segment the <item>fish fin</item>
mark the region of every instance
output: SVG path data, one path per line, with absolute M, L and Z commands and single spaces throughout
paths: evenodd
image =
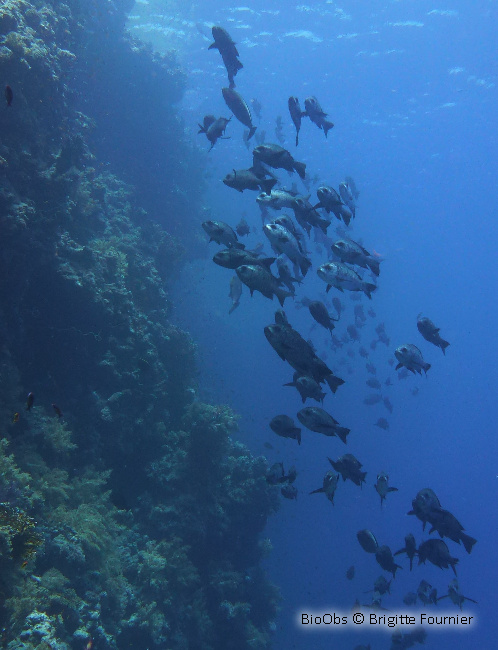
M 427 371 L 431 368 L 431 364 L 429 363 L 425 363 L 425 364 L 423 368 L 426 375 L 427 373 Z M 421 375 L 421 372 L 420 373 Z
M 206 129 L 200 124 L 198 122 L 199 129 L 198 134 L 204 133 L 202 134 L 206 133 Z
M 270 179 L 265 179 L 260 181 L 260 185 L 262 189 L 266 194 L 270 194 L 272 189 L 277 182 L 277 180 L 272 178 Z
M 398 488 L 393 487 L 389 487 L 388 490 L 388 492 L 393 492 L 398 491 Z
M 266 259 L 260 261 L 260 265 L 267 269 L 269 272 L 271 266 L 276 260 L 275 256 L 270 258 L 266 258 Z
M 219 49 L 217 44 L 215 43 L 217 42 L 213 42 L 213 43 L 209 45 L 208 50 L 215 49 Z
M 296 385 L 295 381 L 283 384 L 283 386 L 290 386 L 295 387 Z
M 311 494 L 320 493 L 324 493 L 325 491 L 323 487 L 320 488 L 315 490 L 309 493 L 311 496 Z
M 396 371 L 402 368 L 403 366 L 403 365 L 401 362 L 397 364 L 395 368 Z M 408 514 L 415 514 L 412 512 L 410 513 Z
M 279 288 L 275 290 L 275 294 L 277 297 L 282 307 L 284 307 L 284 304 L 285 298 L 290 297 L 294 297 L 292 293 L 289 292 Z
M 328 226 L 330 226 L 331 222 L 330 220 L 320 220 L 319 225 L 319 226 L 324 234 L 326 235 Z
M 363 291 L 367 296 L 370 300 L 372 298 L 371 293 L 373 291 L 377 289 L 377 285 L 370 283 L 364 283 L 363 287 Z
M 253 136 L 257 129 L 257 127 L 253 126 L 251 126 L 249 132 L 247 139 L 248 140 L 250 140 L 252 136 Z
M 379 276 L 380 270 L 380 261 L 373 259 L 368 259 L 367 264 L 370 269 L 374 274 L 374 275 Z
M 245 245 L 242 243 L 237 241 L 233 244 L 233 248 L 241 250 L 243 250 L 245 249 Z
M 336 430 L 336 434 L 341 440 L 344 444 L 347 444 L 347 436 L 350 432 L 350 429 L 343 427 L 338 427 Z
M 441 339 L 441 343 L 440 346 L 442 350 L 443 354 L 445 354 L 445 350 L 450 344 L 450 343 L 446 341 Z
M 307 272 L 312 265 L 311 261 L 307 258 L 303 256 L 299 262 L 299 265 L 302 275 L 305 276 Z
M 241 302 L 237 301 L 233 303 L 228 313 L 229 313 L 229 315 L 241 304 L 239 303 Z

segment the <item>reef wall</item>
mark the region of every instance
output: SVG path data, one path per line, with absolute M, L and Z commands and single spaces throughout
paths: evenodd
M 232 440 L 237 418 L 228 408 L 202 404 L 197 398 L 195 344 L 187 333 L 172 324 L 168 287 L 186 255 L 184 233 L 197 228 L 202 220 L 202 170 L 197 153 L 185 139 L 175 105 L 182 95 L 185 79 L 173 56 L 158 56 L 125 35 L 126 13 L 133 3 L 126 0 L 34 2 L 0 1 L 0 69 L 2 82 L 13 89 L 12 105 L 0 111 L 0 482 L 0 646 L 7 648 L 136 648 L 268 648 L 279 595 L 257 567 L 269 544 L 259 538 L 268 517 L 279 505 L 275 492 L 266 482 L 266 462 Z M 25 398 L 32 391 L 33 406 Z

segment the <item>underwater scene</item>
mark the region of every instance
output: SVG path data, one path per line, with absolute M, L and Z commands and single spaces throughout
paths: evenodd
M 495 340 L 498 230 L 497 5 L 496 0 L 321 0 L 307 4 L 257 0 L 238 6 L 223 0 L 0 0 L 0 301 L 0 650 L 373 650 L 497 648 L 498 357 Z

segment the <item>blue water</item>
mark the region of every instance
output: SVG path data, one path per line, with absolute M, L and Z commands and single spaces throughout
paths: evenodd
M 275 117 L 282 115 L 287 149 L 307 166 L 308 173 L 335 187 L 350 174 L 361 192 L 351 236 L 383 256 L 378 292 L 361 304 L 377 313 L 361 331 L 361 344 L 367 348 L 381 381 L 390 376 L 394 385 L 383 390 L 395 407 L 391 417 L 383 405 L 364 406 L 368 376 L 356 342 L 333 353 L 327 332 L 315 325 L 306 309 L 296 309 L 299 298 L 324 299 L 324 287 L 314 271 L 327 258 L 311 244 L 313 269 L 285 309 L 291 324 L 314 344 L 337 374 L 347 381 L 333 396 L 328 393 L 323 406 L 351 431 L 346 449 L 339 440 L 303 430 L 303 445 L 275 437 L 267 424 L 278 412 L 294 416 L 302 405 L 297 391 L 281 385 L 291 380 L 293 370 L 276 356 L 264 337 L 263 327 L 272 322 L 278 304 L 244 288 L 240 307 L 229 316 L 228 287 L 232 272 L 214 265 L 210 259 L 220 247 L 205 243 L 202 256 L 192 254 L 175 289 L 176 320 L 190 331 L 199 345 L 201 392 L 210 400 L 230 403 L 241 416 L 239 437 L 253 452 L 298 468 L 298 500 L 284 502 L 263 533 L 272 540 L 273 550 L 265 565 L 270 578 L 281 587 L 283 600 L 274 640 L 275 649 L 345 648 L 368 642 L 374 650 L 391 647 L 388 633 L 334 632 L 310 635 L 294 622 L 300 609 L 349 611 L 356 599 L 368 604 L 373 582 L 382 572 L 372 556 L 367 555 L 355 540 L 358 529 L 368 528 L 394 551 L 403 546 L 404 535 L 413 531 L 418 543 L 429 537 L 419 521 L 406 515 L 418 490 L 429 486 L 478 541 L 471 554 L 447 539 L 451 554 L 460 559 L 457 569 L 461 593 L 480 602 L 463 609 L 479 618 L 471 632 L 429 632 L 426 648 L 496 648 L 497 433 L 496 289 L 498 279 L 496 251 L 498 245 L 496 169 L 498 164 L 496 2 L 320 2 L 298 6 L 285 2 L 253 2 L 237 9 L 222 1 L 168 6 L 152 0 L 136 4 L 129 22 L 130 30 L 163 51 L 174 45 L 189 77 L 182 108 L 185 127 L 202 151 L 209 146 L 196 129 L 204 114 L 229 115 L 220 91 L 228 83 L 219 53 L 207 50 L 210 39 L 203 37 L 196 24 L 209 36 L 211 24 L 223 25 L 237 42 L 243 68 L 236 77 L 236 88 L 246 99 L 257 98 L 263 108 L 258 130 L 266 130 L 268 142 L 275 142 Z M 254 193 L 238 194 L 220 182 L 233 168 L 250 167 L 251 158 L 242 141 L 244 127 L 233 118 L 227 130 L 230 139 L 219 141 L 209 155 L 199 157 L 209 182 L 204 202 L 211 216 L 235 226 L 243 215 L 257 231 L 244 240 L 248 248 L 265 241 Z M 405 557 L 382 606 L 394 612 L 404 609 L 402 598 L 425 578 L 443 595 L 454 574 L 427 564 L 410 570 Z M 347 451 L 358 456 L 368 474 L 363 489 L 341 480 L 333 507 L 323 495 L 309 495 L 330 468 L 326 456 L 336 458 Z M 287 111 L 287 99 L 292 93 L 301 99 L 315 94 L 335 125 L 327 138 L 308 120 L 303 120 L 298 149 L 294 145 L 295 132 Z M 427 377 L 412 376 L 400 382 L 388 362 L 397 346 L 405 342 L 415 343 L 432 366 Z M 421 338 L 415 325 L 418 312 L 432 318 L 451 345 L 445 354 Z M 379 471 L 386 470 L 398 492 L 389 495 L 383 509 L 372 486 Z M 391 344 L 370 351 L 375 325 L 384 321 Z M 337 330 L 343 333 L 357 303 L 331 289 L 348 307 Z M 372 426 L 379 416 L 389 418 L 389 432 Z M 282 185 L 289 187 L 296 179 L 279 170 Z M 357 569 L 354 580 L 348 581 L 344 573 L 351 564 Z M 457 609 L 443 600 L 438 610 Z M 193 243 L 204 233 L 191 233 Z M 297 178 L 298 190 L 307 193 Z

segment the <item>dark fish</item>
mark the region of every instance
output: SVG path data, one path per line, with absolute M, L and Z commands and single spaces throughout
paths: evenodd
M 246 236 L 250 234 L 250 228 L 247 222 L 243 217 L 237 225 L 235 229 L 238 235 L 241 236 Z
M 424 361 L 422 354 L 418 347 L 412 344 L 403 344 L 396 349 L 394 353 L 398 363 L 395 369 L 397 370 L 403 367 L 415 374 L 417 371 L 420 375 L 423 369 L 426 374 L 432 365 Z
M 397 569 L 402 567 L 396 564 L 393 557 L 392 553 L 390 549 L 387 545 L 383 545 L 378 548 L 375 553 L 376 559 L 382 569 L 393 574 L 393 577 L 395 577 Z
M 380 272 L 380 260 L 374 257 L 363 247 L 355 241 L 348 239 L 339 239 L 331 247 L 334 254 L 344 263 L 354 264 L 366 269 L 370 269 L 374 275 L 378 276 Z
M 351 339 L 351 341 L 355 341 L 359 342 L 360 340 L 360 335 L 357 329 L 354 325 L 348 325 L 346 329 Z
M 207 49 L 218 49 L 222 57 L 228 76 L 230 88 L 231 89 L 235 87 L 234 78 L 239 70 L 243 68 L 242 63 L 238 60 L 239 54 L 237 50 L 236 45 L 228 33 L 224 28 L 217 26 L 212 26 L 212 33 L 214 41 Z
M 297 440 L 299 445 L 301 444 L 301 429 L 296 427 L 292 418 L 286 415 L 277 415 L 270 422 L 270 428 L 278 435 L 282 437 L 289 438 Z
M 359 198 L 359 192 L 357 189 L 356 184 L 354 180 L 351 176 L 346 176 L 345 181 L 349 187 L 354 198 L 357 199 Z
M 442 509 L 438 498 L 433 490 L 429 488 L 424 488 L 418 492 L 416 496 L 412 501 L 412 509 L 407 514 L 416 516 L 423 524 L 423 530 L 425 530 L 425 526 L 427 522 L 432 522 L 435 513 Z
M 367 350 L 362 346 L 359 349 L 359 353 L 361 357 L 366 358 L 368 358 L 369 354 Z
M 417 594 L 413 592 L 409 592 L 404 596 L 403 601 L 403 603 L 408 606 L 410 606 L 416 604 L 417 598 Z
M 350 433 L 350 429 L 339 426 L 339 423 L 328 413 L 319 407 L 305 407 L 297 413 L 297 417 L 303 426 L 315 432 L 328 436 L 337 436 L 346 444 L 347 435 Z M 337 467 L 333 466 L 338 472 Z
M 319 402 L 323 402 L 325 395 L 321 390 L 320 384 L 311 377 L 305 375 L 301 375 L 295 371 L 293 380 L 294 381 L 283 385 L 286 386 L 292 386 L 296 388 L 300 394 L 303 404 L 309 398 L 314 399 Z
M 349 567 L 346 573 L 346 576 L 348 580 L 352 580 L 354 578 L 355 574 L 355 568 L 353 565 Z
M 421 543 L 417 551 L 419 560 L 419 564 L 425 564 L 426 560 L 427 560 L 436 566 L 442 569 L 451 567 L 456 576 L 456 571 L 455 567 L 459 560 L 450 556 L 449 550 L 445 542 L 441 539 L 430 539 L 422 543 Z
M 34 403 L 34 394 L 31 392 L 30 392 L 27 397 L 26 406 L 26 410 L 29 411 L 30 411 Z
M 417 552 L 416 545 L 416 541 L 414 535 L 410 533 L 405 536 L 405 547 L 399 550 L 394 553 L 395 556 L 402 553 L 406 553 L 407 556 L 410 561 L 410 571 L 412 570 L 413 560 Z
M 262 106 L 258 100 L 254 98 L 250 100 L 251 105 L 258 120 L 261 120 L 261 114 Z
M 288 100 L 288 106 L 291 118 L 293 122 L 296 129 L 296 146 L 298 146 L 298 140 L 301 123 L 302 116 L 303 114 L 300 107 L 299 101 L 297 97 L 291 96 Z
M 268 270 L 261 266 L 253 265 L 241 265 L 236 270 L 237 275 L 242 282 L 248 286 L 252 297 L 254 291 L 258 291 L 268 298 L 272 300 L 274 295 L 276 295 L 281 305 L 284 305 L 285 298 L 292 296 L 290 292 L 283 290 L 279 285 L 281 281 L 273 276 Z
M 277 259 L 277 263 L 278 273 L 279 278 L 292 294 L 295 294 L 295 290 L 294 283 L 300 284 L 301 280 L 293 276 L 291 272 L 284 259 L 280 255 Z
M 372 291 L 377 289 L 376 285 L 363 281 L 359 275 L 354 270 L 342 263 L 338 262 L 328 262 L 320 266 L 317 270 L 318 277 L 327 283 L 327 293 L 332 286 L 341 291 L 345 289 L 353 292 L 362 291 L 370 300 Z
M 328 459 L 333 468 L 340 473 L 344 481 L 349 478 L 352 482 L 361 487 L 362 483 L 365 482 L 366 472 L 361 471 L 362 464 L 351 454 L 346 454 L 334 461 L 329 458 Z
M 335 125 L 326 119 L 327 115 L 322 109 L 316 97 L 312 96 L 305 99 L 305 114 L 315 124 L 321 129 L 322 129 L 327 137 L 328 131 Z
M 391 402 L 388 397 L 384 397 L 383 400 L 384 405 L 387 410 L 392 414 L 393 412 L 393 406 Z
M 12 105 L 13 97 L 13 91 L 10 85 L 6 85 L 5 88 L 5 97 L 7 105 L 8 108 Z
M 366 384 L 370 387 L 374 389 L 379 390 L 381 389 L 381 384 L 379 380 L 375 378 L 371 378 L 366 381 Z
M 441 508 L 436 508 L 431 511 L 429 522 L 432 526 L 429 533 L 437 531 L 441 538 L 447 537 L 456 543 L 462 542 L 466 551 L 470 554 L 473 546 L 477 540 L 464 533 L 464 528 L 452 513 L 445 509 Z
M 198 133 L 204 133 L 211 144 L 210 150 L 211 150 L 219 138 L 223 138 L 227 125 L 231 118 L 220 117 L 216 119 L 211 114 L 204 117 L 203 125 L 199 124 L 198 123 L 199 129 Z
M 376 316 L 376 312 L 371 308 L 370 308 L 367 313 L 368 313 L 368 314 L 371 318 L 375 318 Z
M 305 171 L 306 167 L 305 163 L 299 162 L 295 160 L 289 151 L 276 144 L 268 143 L 257 146 L 253 151 L 254 158 L 271 167 L 277 169 L 284 169 L 289 172 L 296 171 L 301 178 L 305 178 Z
M 460 593 L 457 579 L 455 577 L 450 583 L 448 587 L 448 594 L 440 597 L 436 600 L 441 600 L 445 598 L 450 598 L 450 600 L 462 610 L 462 606 L 465 601 L 468 601 L 473 603 L 478 604 L 476 600 L 464 596 Z
M 387 430 L 389 429 L 389 422 L 384 418 L 379 418 L 375 424 L 375 426 L 377 426 L 382 429 Z
M 334 321 L 337 321 L 339 319 L 335 319 L 330 316 L 326 307 L 323 302 L 319 301 L 311 301 L 308 306 L 310 313 L 314 320 L 325 328 L 332 332 L 335 326 Z
M 280 115 L 276 117 L 275 135 L 277 139 L 280 144 L 284 144 L 285 142 L 285 137 L 283 133 L 283 129 L 282 118 Z M 262 143 L 257 143 L 260 144 Z
M 270 270 L 271 265 L 275 262 L 275 258 L 260 257 L 252 251 L 237 248 L 233 245 L 231 248 L 225 249 L 218 252 L 214 255 L 213 260 L 216 264 L 222 267 L 234 270 L 242 265 L 258 265 L 262 266 L 268 270 Z
M 342 201 L 339 195 L 335 189 L 329 186 L 321 185 L 317 190 L 317 196 L 319 203 L 314 206 L 317 209 L 323 208 L 328 214 L 332 212 L 339 221 L 343 215 L 342 212 Z M 346 221 L 346 225 L 349 225 L 349 221 Z
M 266 476 L 266 481 L 271 485 L 275 485 L 286 482 L 287 478 L 284 473 L 284 467 L 282 462 L 277 462 L 272 465 L 269 469 Z
M 388 493 L 398 491 L 398 488 L 388 486 L 389 476 L 385 472 L 381 472 L 377 477 L 377 480 L 374 487 L 380 497 L 381 507 Z
M 241 95 L 231 88 L 223 88 L 222 91 L 223 97 L 228 107 L 240 122 L 249 129 L 248 140 L 253 136 L 257 129 L 254 125 L 253 126 L 251 112 L 249 107 Z
M 272 444 L 268 442 L 265 442 L 263 446 L 265 446 L 263 447 L 269 450 L 273 450 L 274 448 Z
M 370 374 L 375 375 L 377 374 L 376 367 L 370 362 L 369 361 L 366 365 L 366 369 Z
M 14 424 L 18 422 L 19 422 L 20 416 L 19 412 L 15 412 L 12 419 L 12 423 Z
M 54 403 L 52 403 L 52 408 L 54 409 L 55 413 L 60 420 L 63 416 L 63 414 L 60 408 Z
M 368 396 L 363 400 L 363 404 L 370 405 L 374 405 L 378 403 L 382 400 L 382 395 L 378 394 L 372 394 Z
M 379 547 L 376 539 L 374 535 L 369 529 L 364 529 L 357 532 L 357 538 L 360 544 L 364 550 L 368 553 L 375 553 Z
M 309 494 L 324 493 L 329 501 L 334 505 L 334 497 L 337 486 L 338 485 L 339 475 L 334 472 L 330 470 L 325 474 L 322 487 L 311 492 Z
M 296 487 L 295 486 L 290 484 L 285 484 L 281 489 L 281 495 L 288 499 L 297 499 L 298 492 Z
M 423 317 L 419 313 L 417 321 L 417 328 L 424 338 L 424 339 L 438 347 L 440 347 L 444 355 L 445 354 L 445 350 L 450 344 L 441 337 L 439 333 L 440 330 L 429 318 Z
M 438 599 L 437 594 L 437 590 L 429 583 L 425 580 L 421 580 L 421 581 L 417 589 L 417 595 L 419 599 L 424 605 L 437 604 Z
M 252 168 L 240 170 L 233 170 L 233 173 L 227 174 L 223 180 L 224 184 L 242 193 L 246 189 L 257 191 L 262 191 L 266 193 L 270 193 L 277 180 L 273 178 L 266 179 L 264 175 L 252 167 Z
M 294 270 L 297 275 L 300 271 L 304 277 L 311 266 L 311 261 L 302 254 L 299 243 L 291 232 L 287 230 L 284 226 L 274 223 L 268 223 L 263 228 L 264 233 L 268 238 L 274 251 L 280 254 L 285 254 L 295 266 Z
M 337 312 L 339 318 L 344 308 L 344 307 L 339 298 L 337 297 L 333 297 L 332 299 L 332 303 Z
M 203 230 L 210 236 L 209 242 L 214 241 L 219 244 L 222 244 L 229 248 L 233 247 L 236 248 L 243 249 L 246 247 L 238 241 L 236 233 L 229 225 L 222 221 L 215 221 L 209 220 L 202 223 Z

